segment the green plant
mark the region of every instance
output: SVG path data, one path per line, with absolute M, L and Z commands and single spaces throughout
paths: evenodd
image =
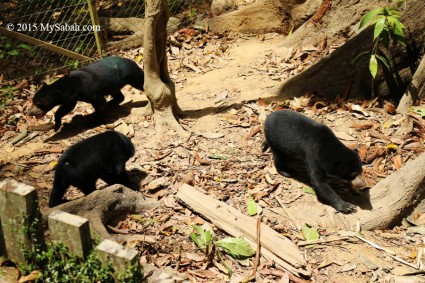
M 222 239 L 218 241 L 214 241 L 211 231 L 202 229 L 202 227 L 196 225 L 192 225 L 195 231 L 191 233 L 191 238 L 200 249 L 205 253 L 207 257 L 209 262 L 212 263 L 221 270 L 225 269 L 227 273 L 229 278 L 232 276 L 232 271 L 230 267 L 224 262 L 223 257 L 221 252 L 225 252 L 237 260 L 241 259 L 245 259 L 254 255 L 255 251 L 251 247 L 243 238 L 236 238 L 230 237 Z
M 39 272 L 36 282 L 57 283 L 89 283 L 94 282 L 111 283 L 115 282 L 113 269 L 111 264 L 104 265 L 99 259 L 96 250 L 91 251 L 85 260 L 70 253 L 67 247 L 60 243 L 47 242 L 47 249 L 43 249 L 41 245 L 35 241 L 35 228 L 39 224 L 36 218 L 31 224 L 24 228 L 21 232 L 29 236 L 31 244 L 31 248 L 27 250 L 22 243 L 21 247 L 26 264 L 20 264 L 18 267 L 23 274 L 28 274 L 35 271 Z M 126 271 L 117 273 L 117 279 L 121 282 L 127 282 L 134 283 L 139 282 L 143 279 L 138 263 L 128 267 Z
M 0 88 L 0 110 L 3 110 L 6 105 L 11 101 L 14 99 L 14 94 L 15 96 L 18 92 L 19 91 L 10 86 L 4 86 Z
M 398 44 L 405 46 L 404 31 L 405 26 L 401 23 L 399 19 L 401 15 L 400 8 L 403 4 L 405 0 L 392 0 L 392 5 L 385 7 L 379 7 L 368 12 L 363 18 L 360 23 L 359 28 L 362 28 L 367 25 L 374 25 L 373 46 L 371 51 L 365 51 L 359 54 L 353 61 L 357 61 L 369 55 L 369 69 L 373 78 L 375 78 L 380 64 L 389 69 L 389 64 L 387 59 L 385 56 L 378 54 L 380 46 L 384 46 L 388 50 L 391 40 L 395 46 Z
M 26 50 L 33 51 L 33 48 L 29 45 L 23 43 L 17 44 L 12 42 L 10 38 L 4 36 L 0 36 L 0 39 L 2 43 L 0 46 L 0 59 L 5 57 L 7 55 L 14 56 L 18 56 L 22 50 Z

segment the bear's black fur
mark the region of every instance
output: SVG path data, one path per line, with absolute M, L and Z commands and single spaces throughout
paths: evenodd
M 72 146 L 64 152 L 60 158 L 56 167 L 53 186 L 50 196 L 49 205 L 51 207 L 61 204 L 63 195 L 70 185 L 72 185 L 80 189 L 83 193 L 87 195 L 93 192 L 96 188 L 96 181 L 100 178 L 109 185 L 116 184 L 122 184 L 128 187 L 130 186 L 130 181 L 127 173 L 125 169 L 125 164 L 128 159 L 134 155 L 135 151 L 134 147 L 129 138 L 120 133 L 113 131 L 108 131 L 103 133 L 93 136 Z
M 266 140 L 263 146 L 263 150 L 270 146 L 274 158 L 274 162 L 278 173 L 286 177 L 292 177 L 307 183 L 315 189 L 318 199 L 322 202 L 330 205 L 340 212 L 346 213 L 350 213 L 355 210 L 355 206 L 344 201 L 340 197 L 329 185 L 327 179 L 327 175 L 336 176 L 345 180 L 351 181 L 362 174 L 362 164 L 359 155 L 354 151 L 348 148 L 335 136 L 330 128 L 323 124 L 317 122 L 301 114 L 291 110 L 280 110 L 271 114 L 267 117 L 264 125 L 264 129 Z
M 28 112 L 31 115 L 40 117 L 44 115 L 54 107 L 60 105 L 55 114 L 55 131 L 59 130 L 61 123 L 61 118 L 70 112 L 75 108 L 77 101 L 83 101 L 92 104 L 99 122 L 104 122 L 107 104 L 105 96 L 110 94 L 113 98 L 110 102 L 111 105 L 118 105 L 125 99 L 120 89 L 128 84 L 138 89 L 143 90 L 144 78 L 144 73 L 135 62 L 129 59 L 111 56 L 84 67 L 72 71 L 60 79 L 49 85 L 44 84 L 38 92 L 33 97 L 33 103 Z

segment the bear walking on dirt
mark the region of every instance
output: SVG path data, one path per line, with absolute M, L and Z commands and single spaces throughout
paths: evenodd
M 355 211 L 355 206 L 342 200 L 338 194 L 332 188 L 328 183 L 327 176 L 334 176 L 350 182 L 355 187 L 360 187 L 365 185 L 364 181 L 362 177 L 362 164 L 359 155 L 355 151 L 348 148 L 336 137 L 330 128 L 323 124 L 317 122 L 301 114 L 291 110 L 279 110 L 269 115 L 266 119 L 264 126 L 264 131 L 266 139 L 263 145 L 263 151 L 270 146 L 273 156 L 275 165 L 278 173 L 286 177 L 290 177 L 303 180 L 313 187 L 316 192 L 318 199 L 322 202 L 330 205 L 340 212 L 345 213 L 350 213 Z
M 110 56 L 91 64 L 73 71 L 49 85 L 44 84 L 38 92 L 34 96 L 28 114 L 39 117 L 43 116 L 54 107 L 60 105 L 55 114 L 55 131 L 59 130 L 61 126 L 61 118 L 70 112 L 75 108 L 77 101 L 81 101 L 89 103 L 94 107 L 97 118 L 100 123 L 104 122 L 107 105 L 105 95 L 111 95 L 113 99 L 108 103 L 111 105 L 118 105 L 125 99 L 120 89 L 128 84 L 140 90 L 143 90 L 144 78 L 144 73 L 135 62 L 129 59 L 114 56 Z
M 49 207 L 57 206 L 63 202 L 62 197 L 70 185 L 77 187 L 86 195 L 92 193 L 96 188 L 96 181 L 100 178 L 109 185 L 116 184 L 121 184 L 130 187 L 130 180 L 125 168 L 125 163 L 134 155 L 135 151 L 134 147 L 130 139 L 121 133 L 113 131 L 108 131 L 88 138 L 72 146 L 64 152 L 60 158 L 56 167 L 53 185 L 49 201 Z

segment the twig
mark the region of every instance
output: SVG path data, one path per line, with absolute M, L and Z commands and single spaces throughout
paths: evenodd
M 242 138 L 246 140 L 246 141 L 250 139 L 254 136 L 261 131 L 261 126 L 257 126 L 253 128 L 252 128 L 250 132 L 251 133 L 249 133 Z
M 357 238 L 360 240 L 361 240 L 375 248 L 379 250 L 381 250 L 389 254 L 392 259 L 393 257 L 393 259 L 411 267 L 415 269 L 419 269 L 419 267 L 400 258 L 396 256 L 395 252 L 392 251 L 370 241 L 360 236 L 356 233 L 352 232 L 346 232 L 348 233 L 343 233 L 348 236 L 352 236 Z
M 391 250 L 385 248 L 364 238 L 355 233 L 353 233 L 353 236 L 361 240 L 375 248 L 379 250 L 380 250 L 384 251 L 390 255 L 395 256 L 395 252 L 394 252 Z
M 178 271 L 180 267 L 181 259 L 181 244 L 178 245 L 178 251 L 177 249 L 178 254 L 176 262 L 176 265 L 175 270 L 177 270 Z
M 256 227 L 257 229 L 256 242 L 257 244 L 256 255 L 253 270 L 250 276 L 240 281 L 241 283 L 245 283 L 250 282 L 255 280 L 256 273 L 258 268 L 260 256 L 260 247 L 261 249 L 260 240 L 260 233 L 261 223 L 261 219 L 260 215 L 257 219 L 257 223 Z
M 172 150 L 168 150 L 168 151 L 154 158 L 154 161 L 158 161 L 166 157 L 172 153 L 173 152 Z
M 297 243 L 298 246 L 303 246 L 315 244 L 318 244 L 330 242 L 342 240 L 346 240 L 350 238 L 347 236 L 343 236 L 341 237 L 334 238 L 322 239 L 312 240 L 302 241 Z
M 255 262 L 251 276 L 251 277 L 255 277 L 259 263 L 260 255 L 260 251 L 261 247 L 260 243 L 261 227 L 261 217 L 260 215 L 257 219 L 257 239 L 256 238 L 257 248 L 256 253 Z
M 398 261 L 415 269 L 419 269 L 419 267 L 404 260 L 394 255 L 390 255 L 390 257 L 394 258 L 393 259 Z
M 279 204 L 287 215 L 290 220 L 299 231 L 302 228 L 298 226 L 294 218 L 290 215 L 284 206 L 284 204 L 283 204 L 281 199 L 277 197 L 274 198 L 278 201 Z
M 20 146 L 25 143 L 29 141 L 39 135 L 39 132 L 33 132 L 31 133 L 27 136 L 21 140 L 16 143 L 16 146 Z
M 26 137 L 28 134 L 27 130 L 24 130 L 16 136 L 11 142 L 11 145 L 14 145 Z

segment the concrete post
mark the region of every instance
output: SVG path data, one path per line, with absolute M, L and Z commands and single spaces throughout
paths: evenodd
M 103 264 L 111 263 L 114 270 L 114 277 L 117 282 L 117 274 L 125 272 L 129 267 L 135 264 L 138 264 L 138 254 L 136 250 L 128 248 L 126 248 L 119 244 L 111 240 L 105 239 L 98 245 L 97 249 L 99 258 Z
M 92 248 L 92 243 L 90 235 L 90 230 L 89 223 L 88 219 L 62 211 L 54 210 L 49 214 L 48 221 L 49 228 L 52 242 L 59 242 L 65 245 L 69 249 L 70 254 L 75 255 L 84 259 L 87 257 Z
M 34 187 L 9 179 L 0 181 L 0 216 L 6 252 L 6 256 L 11 259 L 21 263 L 25 262 L 23 254 L 23 250 L 31 250 L 38 245 L 41 249 L 45 249 L 45 244 L 42 224 L 42 220 L 38 205 L 37 194 Z

